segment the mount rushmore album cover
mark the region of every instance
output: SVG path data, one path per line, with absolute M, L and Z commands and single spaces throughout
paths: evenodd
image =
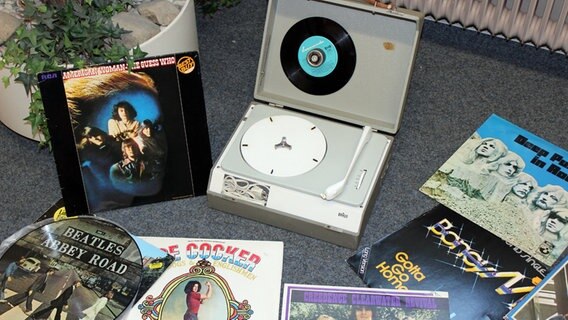
M 448 159 L 420 189 L 424 193 L 470 220 L 535 257 L 545 264 L 550 266 L 561 257 L 568 244 L 568 153 L 561 148 L 519 127 L 496 115 L 491 115 L 461 147 Z

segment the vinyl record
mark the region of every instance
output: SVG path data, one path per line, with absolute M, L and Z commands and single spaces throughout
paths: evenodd
M 63 318 L 72 319 L 88 318 L 115 319 L 130 308 L 136 297 L 142 278 L 143 269 L 141 252 L 135 240 L 122 228 L 106 220 L 89 216 L 81 216 L 60 220 L 48 219 L 26 227 L 4 241 L 0 247 L 0 268 L 2 276 L 0 283 L 0 319 L 47 319 L 52 314 L 57 314 Z M 103 308 L 93 307 L 103 305 Z
M 293 85 L 304 92 L 315 95 L 326 95 L 336 92 L 348 83 L 354 71 L 356 63 L 356 53 L 354 43 L 345 29 L 333 20 L 321 17 L 311 17 L 302 20 L 293 25 L 284 36 L 281 46 L 280 53 L 281 64 L 286 75 Z
M 291 177 L 305 173 L 315 168 L 324 158 L 327 148 L 325 137 L 321 130 L 310 121 L 296 116 L 279 115 L 262 119 L 251 126 L 242 137 L 240 150 L 244 160 L 254 169 L 267 175 L 279 177 Z

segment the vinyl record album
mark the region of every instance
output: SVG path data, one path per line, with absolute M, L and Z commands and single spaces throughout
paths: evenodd
M 2 242 L 0 249 L 0 319 L 49 319 L 50 315 L 56 318 L 79 319 L 119 319 L 131 306 L 134 301 L 141 283 L 143 269 L 141 252 L 134 238 L 122 228 L 106 220 L 89 216 L 81 216 L 56 221 L 48 219 L 26 227 Z
M 256 170 L 267 175 L 281 177 L 290 177 L 305 173 L 315 168 L 324 158 L 327 146 L 325 137 L 321 130 L 310 121 L 296 116 L 279 115 L 262 119 L 251 126 L 242 137 L 240 150 L 245 161 Z
M 304 92 L 315 95 L 325 95 L 333 93 L 339 90 L 348 83 L 354 71 L 356 63 L 356 55 L 355 46 L 350 36 L 343 27 L 331 19 L 320 17 L 311 17 L 301 20 L 293 25 L 284 36 L 280 49 L 281 64 L 286 75 L 293 85 Z

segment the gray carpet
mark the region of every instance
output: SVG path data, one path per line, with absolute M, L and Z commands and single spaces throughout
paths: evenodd
M 495 113 L 566 149 L 568 145 L 566 132 L 568 96 L 568 60 L 565 56 L 478 33 L 427 21 L 424 27 L 401 128 L 395 139 L 389 167 L 361 243 L 370 243 L 396 230 L 408 221 L 434 206 L 435 202 L 419 192 L 419 187 L 491 113 Z M 355 251 L 208 208 L 205 196 L 154 204 L 99 214 L 119 223 L 135 234 L 157 236 L 281 240 L 285 242 L 283 282 L 354 286 L 364 285 L 343 261 Z M 253 96 L 254 82 L 264 23 L 266 2 L 261 0 L 243 0 L 239 6 L 221 11 L 212 17 L 199 16 L 198 27 L 204 87 L 213 158 L 218 157 Z M 5 238 L 20 228 L 33 221 L 60 196 L 57 175 L 51 154 L 46 150 L 38 151 L 36 143 L 16 135 L 0 124 L 0 239 Z

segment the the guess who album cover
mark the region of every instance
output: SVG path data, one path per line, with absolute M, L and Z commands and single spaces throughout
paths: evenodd
M 278 320 L 278 315 L 283 259 L 283 243 L 274 241 L 221 240 L 175 238 L 141 237 L 142 239 L 174 256 L 175 260 L 166 271 L 138 302 L 134 305 L 127 318 L 131 320 L 168 320 L 173 319 L 198 320 Z
M 496 115 L 491 115 L 475 132 L 437 171 L 419 190 L 496 235 L 520 248 L 549 266 L 557 260 L 568 245 L 568 153 L 561 148 L 519 127 Z
M 142 275 L 142 262 L 141 253 L 135 240 L 122 228 L 108 221 L 88 216 L 80 216 L 58 221 L 48 220 L 28 226 L 4 241 L 1 246 L 0 271 L 0 319 L 20 320 L 27 319 L 50 319 L 113 320 L 121 317 L 134 301 L 140 286 Z
M 86 214 L 105 210 L 204 194 L 211 165 L 211 156 L 205 111 L 198 53 L 190 52 L 136 60 L 130 70 L 126 62 L 39 74 L 38 79 L 47 118 L 53 150 L 68 215 Z

